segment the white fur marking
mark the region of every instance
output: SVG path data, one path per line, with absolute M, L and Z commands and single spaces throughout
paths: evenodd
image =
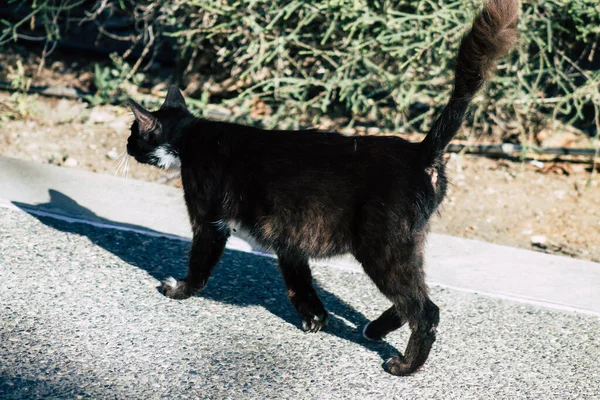
M 171 277 L 168 277 L 167 279 L 163 281 L 163 284 L 172 288 L 176 288 L 178 286 L 178 282 L 175 278 Z
M 152 157 L 154 157 L 157 166 L 164 169 L 181 169 L 181 163 L 179 158 L 171 152 L 167 146 L 158 146 L 152 153 Z
M 231 230 L 231 233 L 237 237 L 247 242 L 253 249 L 266 251 L 270 251 L 269 247 L 265 247 L 253 236 L 252 232 L 244 228 L 239 222 L 234 220 L 228 221 L 228 225 Z

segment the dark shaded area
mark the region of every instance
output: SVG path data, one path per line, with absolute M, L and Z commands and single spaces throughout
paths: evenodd
M 34 205 L 15 202 L 13 204 L 31 215 L 47 226 L 60 231 L 87 237 L 91 242 L 117 256 L 127 263 L 145 271 L 157 280 L 162 280 L 170 276 L 179 277 L 185 276 L 187 269 L 187 253 L 189 249 L 189 242 L 170 238 L 145 235 L 133 232 L 100 228 L 84 223 L 72 223 L 49 217 L 41 216 L 34 213 L 38 209 L 46 210 L 69 209 L 69 214 L 96 222 L 149 232 L 154 235 L 166 235 L 140 226 L 121 224 L 102 218 L 58 191 L 50 190 L 50 199 L 48 203 Z M 277 266 L 276 260 L 248 253 L 227 249 L 213 272 L 206 288 L 198 295 L 212 300 L 242 307 L 254 305 L 260 305 L 276 316 L 295 326 L 300 326 L 300 318 L 288 300 L 284 283 Z M 340 298 L 322 287 L 315 280 L 315 287 L 319 296 L 330 313 L 329 323 L 324 332 L 363 346 L 378 353 L 384 360 L 400 352 L 386 342 L 375 343 L 365 340 L 360 331 L 369 321 L 366 317 Z M 340 315 L 357 326 L 357 330 L 335 315 Z M 166 298 L 165 301 L 175 301 Z
M 83 390 L 69 380 L 63 379 L 58 382 L 47 381 L 43 379 L 34 380 L 30 379 L 25 379 L 18 376 L 11 377 L 4 375 L 0 375 L 0 398 L 5 400 L 14 399 L 62 399 L 87 398 L 91 397 Z
M 110 6 L 102 7 L 101 3 L 95 0 L 85 0 L 70 6 L 64 4 L 60 7 L 43 7 L 32 21 L 22 24 L 19 33 L 19 45 L 31 47 L 46 47 L 48 42 L 47 28 L 46 24 L 55 23 L 60 33 L 60 37 L 48 47 L 53 51 L 57 49 L 75 54 L 85 53 L 86 57 L 97 60 L 108 57 L 112 52 L 121 55 L 128 54 L 130 61 L 134 62 L 143 55 L 146 60 L 152 59 L 164 65 L 174 66 L 177 55 L 175 48 L 176 41 L 159 35 L 158 39 L 150 53 L 144 54 L 143 50 L 149 41 L 148 35 L 139 35 L 145 25 L 137 23 L 133 16 L 134 1 L 129 1 L 126 8 Z M 16 24 L 30 16 L 35 9 L 29 2 L 20 1 L 9 4 L 3 4 L 0 8 L 0 19 L 5 20 L 12 24 Z

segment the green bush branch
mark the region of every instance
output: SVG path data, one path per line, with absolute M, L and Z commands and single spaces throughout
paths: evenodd
M 85 18 L 110 10 L 135 22 L 136 34 L 131 36 L 131 43 L 156 46 L 167 43 L 178 51 L 183 84 L 202 78 L 202 85 L 195 95 L 201 102 L 225 105 L 238 113 L 251 109 L 257 99 L 271 107 L 273 120 L 268 123 L 286 127 L 312 123 L 326 116 L 350 123 L 373 124 L 400 132 L 424 131 L 448 98 L 453 78 L 453 62 L 460 38 L 480 4 L 472 0 L 445 2 L 426 0 L 383 1 L 351 0 L 331 0 L 316 2 L 305 0 L 281 1 L 194 0 L 156 1 L 113 0 L 72 2 L 54 0 L 28 1 L 33 11 L 22 22 L 4 22 L 0 43 L 17 38 L 30 24 L 32 18 L 41 18 L 49 27 L 57 24 L 56 13 L 65 12 Z M 530 132 L 557 118 L 577 125 L 593 134 L 596 129 L 600 60 L 598 45 L 600 41 L 600 8 L 595 0 L 523 0 L 519 27 L 521 38 L 516 50 L 502 62 L 488 88 L 476 98 L 472 107 L 479 134 L 511 135 L 515 132 Z M 138 61 L 126 74 L 117 73 L 114 79 L 131 80 L 140 65 Z M 100 76 L 104 85 L 100 99 L 109 97 L 112 85 Z M 427 107 L 417 114 L 412 110 L 416 103 Z M 144 39 L 149 31 L 156 39 L 153 44 Z

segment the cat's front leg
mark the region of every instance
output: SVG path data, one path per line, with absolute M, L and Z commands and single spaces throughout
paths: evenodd
M 312 277 L 307 258 L 299 255 L 285 254 L 278 254 L 279 267 L 284 279 L 288 292 L 288 296 L 290 301 L 302 319 L 302 327 L 305 332 L 318 332 L 326 326 L 328 315 L 313 286 Z
M 225 232 L 219 230 L 211 224 L 199 224 L 194 230 L 194 234 L 189 259 L 189 269 L 187 277 L 179 280 L 171 277 L 162 282 L 162 291 L 165 296 L 175 299 L 185 299 L 191 297 L 204 288 L 214 267 L 218 262 L 223 252 L 228 236 Z

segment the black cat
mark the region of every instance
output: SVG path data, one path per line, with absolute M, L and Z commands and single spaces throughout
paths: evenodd
M 434 340 L 440 310 L 429 298 L 423 270 L 423 249 L 428 229 L 428 220 L 445 196 L 447 180 L 442 159 L 445 148 L 459 128 L 471 99 L 483 85 L 499 57 L 503 56 L 516 40 L 518 0 L 491 0 L 475 19 L 471 30 L 462 40 L 457 58 L 454 90 L 450 100 L 422 143 L 412 143 L 397 137 L 347 137 L 334 132 L 310 131 L 271 131 L 229 123 L 206 120 L 195 117 L 188 111 L 183 97 L 177 88 L 171 87 L 159 111 L 149 112 L 134 101 L 130 101 L 135 118 L 126 149 L 137 161 L 165 168 L 180 167 L 185 199 L 193 232 L 188 276 L 180 281 L 170 278 L 163 283 L 164 294 L 170 298 L 183 299 L 194 295 L 206 285 L 212 269 L 219 260 L 232 229 L 244 231 L 260 244 L 277 254 L 290 300 L 302 319 L 305 331 L 316 332 L 325 326 L 327 314 L 313 287 L 308 257 L 328 257 L 348 252 L 353 254 L 379 289 L 394 305 L 365 327 L 364 336 L 370 339 L 379 339 L 408 322 L 412 332 L 404 355 L 393 356 L 385 365 L 393 375 L 407 375 L 425 363 Z

